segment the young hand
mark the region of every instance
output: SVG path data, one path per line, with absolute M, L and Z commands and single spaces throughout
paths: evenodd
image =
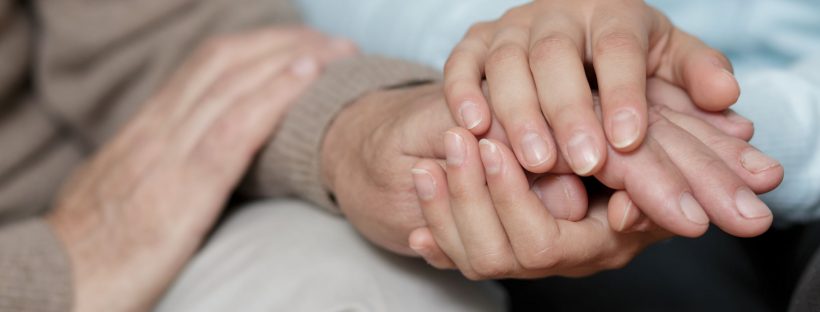
M 621 153 L 636 149 L 644 139 L 649 122 L 646 95 L 646 77 L 655 76 L 686 90 L 700 109 L 720 112 L 735 102 L 739 94 L 739 88 L 731 72 L 731 65 L 722 54 L 673 26 L 664 15 L 639 0 L 616 1 L 602 0 L 539 0 L 510 10 L 498 20 L 473 26 L 452 53 L 445 67 L 445 86 L 447 101 L 454 119 L 474 134 L 482 135 L 490 128 L 492 118 L 497 118 L 509 134 L 512 148 L 520 164 L 530 172 L 546 172 L 557 162 L 559 149 L 575 173 L 586 176 L 596 174 L 606 161 L 608 144 Z M 603 120 L 599 120 L 593 110 L 591 90 L 597 86 L 601 97 Z M 481 83 L 485 75 L 489 88 L 489 101 L 483 96 Z

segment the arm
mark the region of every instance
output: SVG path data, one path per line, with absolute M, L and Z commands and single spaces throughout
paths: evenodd
M 320 163 L 322 143 L 330 124 L 339 112 L 365 94 L 389 87 L 420 81 L 429 81 L 439 77 L 438 73 L 425 67 L 405 62 L 377 57 L 362 56 L 349 59 L 330 65 L 323 76 L 309 89 L 305 96 L 292 106 L 280 128 L 259 156 L 257 161 L 251 169 L 242 190 L 245 194 L 253 196 L 272 196 L 293 195 L 303 198 L 331 211 L 337 211 L 337 204 L 330 199 L 326 183 L 323 181 Z
M 361 46 L 364 52 L 378 54 L 418 62 L 440 70 L 443 66 L 449 53 L 471 24 L 479 21 L 499 18 L 508 8 L 528 2 L 528 0 L 507 0 L 503 1 L 487 0 L 452 1 L 424 0 L 414 1 L 386 0 L 297 0 L 296 2 L 303 13 L 306 23 L 323 31 L 352 39 Z

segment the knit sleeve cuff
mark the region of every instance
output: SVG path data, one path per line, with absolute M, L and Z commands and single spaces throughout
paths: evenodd
M 72 297 L 70 264 L 62 246 L 49 227 L 42 219 L 33 219 L 0 227 L 0 311 L 67 311 L 71 309 Z
M 371 56 L 361 56 L 333 64 L 326 69 L 324 74 L 302 97 L 290 110 L 272 139 L 262 152 L 252 168 L 241 190 L 252 196 L 280 196 L 287 195 L 298 196 L 333 212 L 339 211 L 322 182 L 320 164 L 322 143 L 326 130 L 336 115 L 347 105 L 368 92 L 400 85 L 439 79 L 440 73 L 429 68 L 401 61 Z

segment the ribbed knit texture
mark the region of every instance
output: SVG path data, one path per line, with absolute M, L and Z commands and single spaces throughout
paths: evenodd
M 333 212 L 338 212 L 338 208 L 329 197 L 329 193 L 322 185 L 320 166 L 320 151 L 325 132 L 338 112 L 357 98 L 368 92 L 414 81 L 440 79 L 440 73 L 425 67 L 405 62 L 376 57 L 361 56 L 333 64 L 328 67 L 323 75 L 290 110 L 269 145 L 263 151 L 252 169 L 244 190 L 252 195 L 261 196 L 272 196 L 291 195 L 303 198 Z
M 23 222 L 19 222 L 9 226 L 0 227 L 0 311 L 66 311 L 72 301 L 70 268 L 61 244 L 55 237 L 46 223 L 40 219 L 33 219 Z
M 69 260 L 59 242 L 40 217 L 50 209 L 56 190 L 75 166 L 113 135 L 163 84 L 167 77 L 204 41 L 215 36 L 265 27 L 283 26 L 298 23 L 299 17 L 288 0 L 211 0 L 111 1 L 105 2 L 35 0 L 24 6 L 18 1 L 0 1 L 0 52 L 0 208 L 0 311 L 70 311 L 73 291 Z M 434 74 L 422 67 L 384 59 L 362 57 L 330 67 L 328 75 L 305 96 L 291 113 L 261 165 L 253 169 L 265 171 L 254 174 L 263 184 L 249 184 L 261 194 L 291 194 L 303 196 L 326 207 L 333 206 L 324 196 L 318 174 L 319 143 L 326 125 L 344 105 L 364 93 L 382 86 L 429 78 Z

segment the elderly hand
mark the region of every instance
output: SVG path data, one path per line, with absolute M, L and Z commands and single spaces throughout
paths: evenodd
M 684 88 L 701 108 L 712 111 L 721 111 L 735 102 L 740 90 L 731 72 L 731 65 L 722 54 L 674 27 L 665 16 L 640 0 L 613 1 L 609 0 L 538 0 L 510 10 L 498 20 L 475 25 L 453 51 L 445 67 L 445 88 L 450 111 L 460 126 L 467 128 L 475 135 L 482 135 L 490 128 L 492 118 L 497 118 L 509 134 L 512 148 L 522 166 L 529 171 L 540 173 L 549 171 L 559 159 L 567 160 L 573 171 L 580 175 L 592 175 L 598 172 L 606 162 L 608 144 L 623 153 L 636 149 L 644 139 L 649 122 L 646 95 L 646 78 L 654 76 Z M 597 88 L 601 97 L 602 121 L 593 110 L 591 90 Z M 485 100 L 480 86 L 484 76 L 489 84 L 489 101 Z
M 355 50 L 350 43 L 339 42 L 307 29 L 269 29 L 211 40 L 191 58 L 159 93 L 148 101 L 139 113 L 68 182 L 48 219 L 56 234 L 63 242 L 72 266 L 74 290 L 74 311 L 147 311 L 195 251 L 210 229 L 230 194 L 257 151 L 264 144 L 288 106 L 317 76 L 324 63 L 352 54 Z

